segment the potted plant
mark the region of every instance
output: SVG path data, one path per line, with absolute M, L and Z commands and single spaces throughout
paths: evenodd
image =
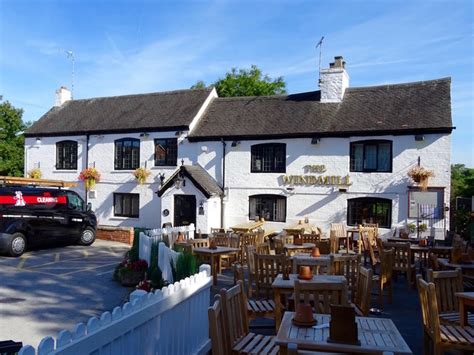
M 141 186 L 142 185 L 146 182 L 146 180 L 151 174 L 151 172 L 147 169 L 143 167 L 138 167 L 133 173 L 133 175 Z
M 117 277 L 121 284 L 128 287 L 135 286 L 141 282 L 145 277 L 145 273 L 148 267 L 147 261 L 140 259 L 133 261 L 131 260 L 128 254 L 125 259 L 118 266 L 116 271 Z
M 41 179 L 42 175 L 41 170 L 39 168 L 35 168 L 28 171 L 28 177 L 34 179 Z
M 80 172 L 79 179 L 80 180 L 85 182 L 86 190 L 90 190 L 94 188 L 95 184 L 100 181 L 101 176 L 99 172 L 96 168 L 87 168 Z
M 408 175 L 414 182 L 418 184 L 422 192 L 423 191 L 427 191 L 428 186 L 429 178 L 435 176 L 434 172 L 419 166 L 416 166 L 409 170 Z

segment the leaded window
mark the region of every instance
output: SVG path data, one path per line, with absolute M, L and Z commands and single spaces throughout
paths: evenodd
M 286 218 L 286 197 L 277 195 L 255 195 L 249 197 L 249 219 L 253 220 L 258 217 L 259 219 L 263 217 L 266 221 L 285 222 Z
M 350 172 L 392 172 L 392 142 L 387 140 L 368 140 L 364 141 L 352 142 L 350 146 Z
M 78 149 L 78 145 L 76 141 L 66 140 L 68 141 L 61 141 L 56 143 L 56 170 L 77 170 Z
M 114 165 L 116 170 L 133 170 L 139 167 L 140 151 L 140 140 L 131 138 L 123 138 L 115 141 L 115 161 Z
M 114 193 L 114 216 L 138 218 L 139 216 L 139 194 L 125 193 Z
M 376 224 L 383 228 L 390 228 L 391 224 L 392 200 L 388 199 L 368 197 L 364 197 L 362 198 L 354 198 L 347 201 L 348 205 L 347 218 L 347 224 L 353 226 L 367 223 Z
M 251 146 L 251 172 L 271 172 L 284 173 L 286 170 L 286 145 L 282 143 L 269 143 L 267 144 L 259 144 Z
M 177 155 L 178 151 L 177 144 L 177 138 L 167 138 L 165 139 L 155 139 L 155 166 L 177 166 Z

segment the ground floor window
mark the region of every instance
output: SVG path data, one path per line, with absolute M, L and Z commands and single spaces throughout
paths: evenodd
M 114 193 L 114 216 L 124 217 L 128 217 L 139 218 L 139 194 L 125 193 Z
M 373 224 L 377 223 L 381 228 L 391 228 L 391 223 L 392 201 L 393 200 L 380 198 L 364 197 L 365 198 L 360 198 L 348 199 L 347 225 L 355 226 L 360 224 L 369 223 Z
M 277 195 L 255 195 L 249 197 L 249 219 L 253 220 L 257 217 L 259 218 L 263 218 L 267 221 L 285 222 L 286 218 L 286 197 Z

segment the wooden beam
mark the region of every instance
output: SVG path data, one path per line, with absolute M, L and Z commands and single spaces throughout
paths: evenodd
M 22 177 L 0 176 L 0 184 L 9 185 L 31 185 L 36 186 L 59 187 L 76 187 L 78 183 L 58 180 L 40 179 L 26 178 Z

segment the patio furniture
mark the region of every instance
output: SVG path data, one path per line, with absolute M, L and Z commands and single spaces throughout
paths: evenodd
M 314 313 L 325 314 L 329 314 L 331 310 L 331 305 L 348 305 L 348 297 L 347 284 L 346 282 L 334 283 L 323 283 L 315 281 L 301 282 L 297 279 L 295 282 L 294 290 L 295 294 L 295 310 L 298 303 L 301 302 L 305 304 L 310 304 L 313 308 Z
M 420 301 L 424 328 L 424 349 L 425 353 L 441 354 L 446 350 L 451 350 L 455 349 L 463 351 L 474 351 L 474 329 L 468 326 L 464 327 L 456 325 L 446 325 L 440 324 L 437 295 L 434 283 L 428 283 L 422 279 L 421 275 L 417 275 L 417 282 Z M 430 353 L 430 342 L 434 348 Z
M 300 234 L 308 233 L 312 233 L 314 232 L 319 234 L 320 233 L 320 229 L 312 224 L 308 222 L 308 223 L 301 221 L 301 223 L 299 223 L 299 222 L 288 227 L 285 227 L 283 230 L 287 231 L 287 233 L 291 234 L 290 231 L 292 232 L 296 232 Z
M 314 233 L 316 234 L 301 234 L 300 237 L 303 243 L 312 243 L 314 244 L 320 241 L 322 235 Z
M 371 298 L 371 294 L 373 278 L 373 270 L 361 267 L 359 269 L 359 274 L 357 280 L 357 285 L 355 291 L 354 304 L 356 312 L 359 316 L 363 316 L 368 317 L 370 310 Z
M 288 354 L 288 344 L 295 344 L 298 349 L 303 350 L 321 351 L 331 353 L 356 354 L 381 354 L 385 352 L 392 352 L 398 354 L 413 354 L 391 319 L 383 318 L 378 318 L 356 317 L 360 345 L 327 342 L 329 334 L 329 326 L 321 327 L 321 325 L 330 323 L 331 316 L 328 314 L 314 314 L 318 326 L 311 328 L 304 328 L 293 324 L 292 320 L 294 316 L 294 312 L 286 312 L 282 320 L 281 326 L 278 331 L 275 341 L 280 347 L 280 354 Z
M 315 274 L 319 274 L 321 266 L 327 270 L 329 268 L 330 260 L 330 255 L 321 255 L 318 257 L 314 257 L 307 253 L 299 253 L 294 255 L 290 258 L 292 261 L 292 273 L 297 274 L 299 266 L 309 266 L 313 267 L 313 271 L 315 271 Z
M 331 250 L 330 249 L 330 243 L 329 239 L 324 239 L 326 240 L 321 240 L 315 243 L 316 247 L 318 247 L 320 252 L 320 254 L 324 254 L 325 255 L 330 254 Z
M 287 279 L 284 278 L 282 274 L 278 274 L 271 286 L 273 290 L 274 294 L 275 304 L 275 320 L 276 330 L 279 329 L 282 316 L 283 305 L 281 301 L 281 297 L 285 295 L 290 295 L 294 293 L 294 289 L 295 281 L 299 279 L 297 274 L 289 274 Z M 313 275 L 312 280 L 300 280 L 301 283 L 309 282 L 328 283 L 345 283 L 346 281 L 344 276 L 334 275 Z
M 237 284 L 228 290 L 223 289 L 219 292 L 222 299 L 223 308 L 224 332 L 225 344 L 229 344 L 223 354 L 278 354 L 279 349 L 275 342 L 275 336 L 266 336 L 249 332 L 249 323 L 247 313 L 247 302 L 244 289 L 241 280 Z
M 442 322 L 456 324 L 460 324 L 461 313 L 460 312 L 460 304 L 456 294 L 463 292 L 462 274 L 460 269 L 445 271 L 435 271 L 428 269 L 426 278 L 428 282 L 434 283 L 438 302 L 438 311 Z M 474 314 L 469 316 L 468 321 L 472 324 L 474 324 Z
M 388 291 L 387 294 L 389 299 L 389 303 L 393 302 L 392 301 L 393 290 L 392 285 L 393 261 L 394 257 L 394 249 L 387 250 L 381 249 L 380 252 L 380 271 L 378 275 L 373 275 L 373 281 L 376 285 L 376 291 L 377 291 L 379 307 L 383 310 L 383 299 L 386 292 L 384 291 Z
M 361 260 L 361 255 L 340 255 L 330 254 L 330 263 L 329 274 L 334 275 L 342 275 L 346 277 L 348 287 L 348 291 L 350 292 L 352 301 L 354 299 L 354 295 L 357 285 L 357 280 L 358 278 Z
M 220 260 L 222 255 L 237 254 L 240 250 L 236 248 L 224 247 L 217 246 L 216 249 L 209 249 L 209 247 L 202 247 L 193 249 L 194 254 L 201 256 L 207 257 L 210 261 L 211 267 L 211 272 L 213 276 L 213 285 L 217 285 L 217 275 L 219 272 Z
M 272 284 L 279 274 L 289 274 L 290 270 L 290 261 L 288 257 L 284 255 L 255 254 L 255 272 L 256 294 L 257 298 L 264 296 L 264 298 L 269 299 L 273 296 Z
M 271 250 L 269 242 L 264 242 L 266 243 L 257 244 L 256 248 L 256 252 L 259 254 L 271 254 Z
M 212 352 L 214 354 L 224 354 L 227 352 L 228 346 L 226 343 L 226 339 L 225 332 L 226 326 L 224 320 L 222 308 L 223 307 L 220 295 L 215 295 L 213 305 L 208 308 L 209 334 L 211 340 Z
M 249 245 L 256 246 L 257 244 L 257 238 L 258 234 L 253 232 L 252 233 L 248 232 L 250 233 L 244 233 L 240 235 L 240 244 L 241 252 L 240 256 L 241 258 L 240 262 L 243 264 L 247 263 L 247 258 L 248 258 L 246 250 L 246 246 Z
M 311 250 L 317 244 L 311 243 L 302 243 L 301 245 L 293 244 L 285 244 L 284 247 L 285 253 L 290 256 L 293 255 L 298 252 Z
M 252 245 L 246 245 L 246 250 L 248 266 L 248 282 L 247 295 L 250 299 L 253 295 L 253 284 L 255 280 L 255 261 L 256 247 Z
M 345 244 L 347 250 L 350 250 L 350 238 L 349 233 L 348 233 L 344 224 L 340 223 L 331 223 L 330 228 L 330 235 L 332 235 L 336 238 L 337 242 L 337 248 L 336 252 L 338 251 L 342 240 L 342 244 Z
M 384 248 L 390 248 L 394 249 L 393 271 L 405 274 L 409 288 L 411 286 L 413 281 L 413 277 L 415 273 L 415 265 L 413 261 L 411 248 L 410 243 L 401 243 L 385 242 L 383 244 Z
M 247 233 L 252 232 L 258 229 L 264 225 L 266 223 L 263 221 L 252 221 L 250 222 L 244 223 L 231 227 L 232 230 L 237 233 Z
M 451 252 L 453 248 L 450 246 L 436 246 L 430 248 L 430 252 L 434 254 L 438 258 L 442 258 L 449 259 L 451 256 Z
M 365 265 L 368 255 L 370 258 L 370 262 L 373 269 L 380 261 L 378 257 L 378 251 L 376 238 L 377 238 L 375 229 L 361 226 L 359 226 L 360 247 L 358 248 L 363 250 L 364 258 L 364 263 Z
M 471 324 L 474 324 L 474 315 L 472 315 L 468 314 L 468 307 L 474 308 L 474 292 L 459 292 L 455 294 L 459 301 L 460 324 L 462 326 L 467 326 Z
M 472 276 L 474 276 L 474 262 L 472 263 L 453 263 L 449 261 L 449 259 L 442 258 L 438 258 L 438 261 L 440 265 L 443 269 L 456 269 L 458 268 L 462 270 L 463 275 Z
M 207 238 L 202 238 L 198 239 L 192 239 L 188 240 L 188 243 L 192 245 L 193 249 L 196 248 L 202 248 L 209 247 L 209 241 L 211 241 Z

